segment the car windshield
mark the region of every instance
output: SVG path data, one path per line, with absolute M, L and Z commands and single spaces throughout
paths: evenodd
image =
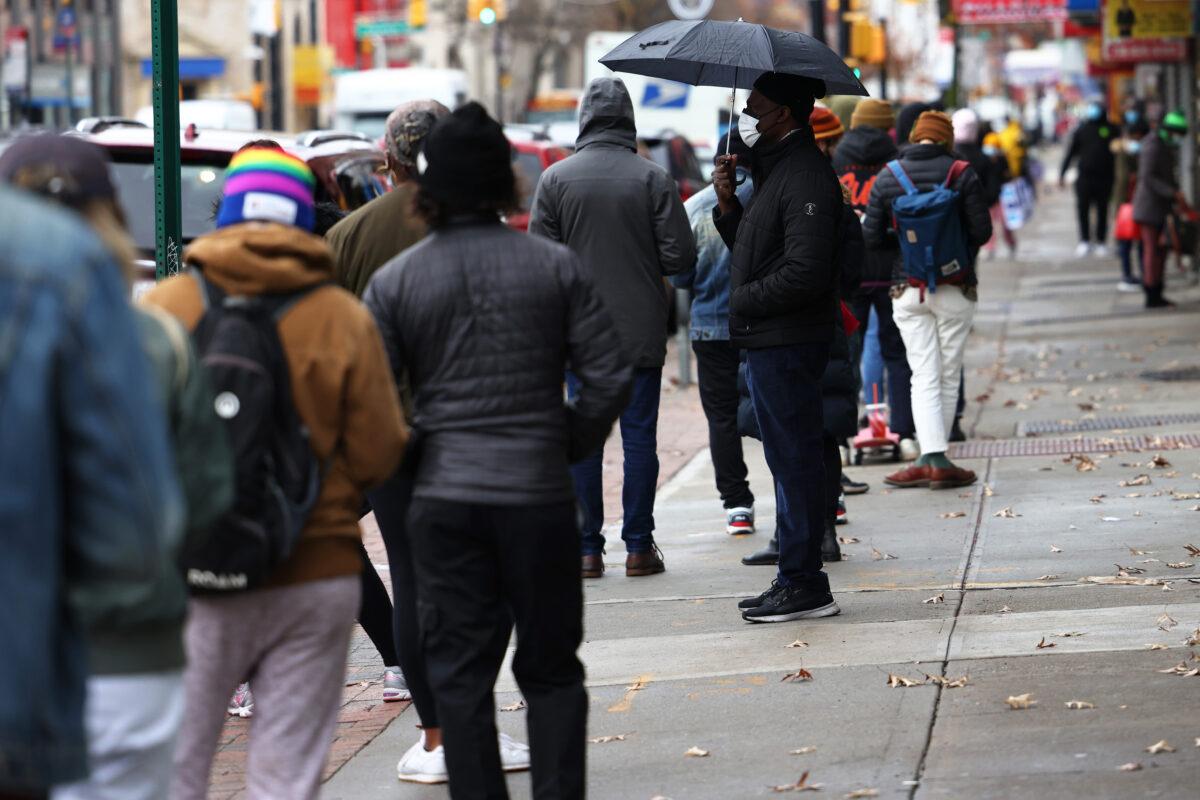
M 382 139 L 386 132 L 386 122 L 390 112 L 371 113 L 367 112 L 354 114 L 351 125 L 352 129 L 358 133 L 365 134 L 373 140 Z
M 533 195 L 543 170 L 541 158 L 537 153 L 514 151 L 514 163 L 520 196 L 521 210 L 526 211 L 530 210 Z
M 155 195 L 154 168 L 152 163 L 124 162 L 111 165 L 111 174 L 132 236 L 138 248 L 144 251 L 153 251 L 155 247 Z M 184 242 L 189 241 L 213 229 L 216 205 L 221 196 L 224 180 L 224 169 L 216 166 L 195 164 L 184 164 L 181 171 L 182 231 Z

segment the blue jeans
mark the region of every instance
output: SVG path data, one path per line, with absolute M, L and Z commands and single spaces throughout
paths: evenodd
M 869 322 L 865 329 L 861 365 L 862 387 L 863 385 L 862 397 L 865 404 L 874 403 L 876 397 L 886 399 L 887 395 L 884 383 L 884 364 L 879 336 L 879 319 L 875 308 L 871 307 L 869 311 Z
M 829 345 L 825 342 L 748 350 L 749 386 L 767 461 L 776 483 L 776 526 L 780 556 L 778 570 L 779 581 L 785 585 L 829 586 L 822 570 L 821 547 L 825 523 L 825 468 L 823 456 L 823 411 L 820 381 L 829 359 Z
M 654 525 L 653 511 L 659 471 L 657 452 L 657 433 L 662 367 L 635 369 L 630 402 L 619 417 L 624 455 L 623 508 L 623 523 L 622 536 L 628 553 L 646 552 L 652 549 Z M 596 555 L 604 552 L 605 539 L 602 532 L 604 520 L 602 468 L 603 448 L 572 466 L 571 471 L 581 515 L 582 555 Z M 567 374 L 568 391 L 573 396 L 579 386 L 573 374 Z

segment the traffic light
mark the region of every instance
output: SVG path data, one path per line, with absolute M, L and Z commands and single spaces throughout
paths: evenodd
M 850 47 L 849 56 L 863 63 L 872 64 L 880 64 L 886 60 L 886 33 L 882 25 L 873 23 L 864 18 L 853 19 L 851 26 Z
M 506 6 L 504 0 L 468 0 L 467 9 L 468 21 L 477 21 L 486 26 L 505 20 L 506 15 Z
M 427 21 L 427 4 L 426 0 L 409 0 L 407 11 L 407 19 L 409 30 L 419 30 L 425 28 Z

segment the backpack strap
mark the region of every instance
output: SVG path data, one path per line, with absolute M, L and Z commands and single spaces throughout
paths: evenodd
M 945 181 L 943 185 L 947 188 L 952 187 L 970 165 L 966 160 L 956 160 L 952 164 Z
M 199 290 L 202 307 L 202 313 L 207 312 L 211 306 L 220 306 L 225 297 L 225 293 L 217 286 L 214 283 L 206 281 L 201 270 L 193 266 L 187 271 L 196 282 Z
M 899 160 L 892 160 L 885 165 L 892 173 L 904 191 L 906 195 L 913 195 L 918 194 L 918 190 L 911 180 L 902 166 Z

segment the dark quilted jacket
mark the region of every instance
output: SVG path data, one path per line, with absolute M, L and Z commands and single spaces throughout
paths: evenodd
M 744 210 L 741 206 L 721 216 L 719 207 L 713 210 L 716 227 L 732 251 L 730 319 L 731 340 L 736 347 L 752 349 L 815 342 L 830 342 L 837 319 L 835 250 L 844 203 L 841 186 L 829 160 L 816 146 L 810 129 L 801 129 L 776 144 L 756 147 L 753 171 L 755 195 Z
M 890 169 L 885 169 L 878 176 L 872 188 L 863 225 L 864 240 L 869 249 L 897 248 L 896 232 L 893 227 L 892 202 L 903 194 L 903 190 Z M 951 188 L 959 192 L 961 203 L 961 216 L 972 257 L 992 236 L 990 210 L 984 188 L 974 170 L 968 167 Z M 919 191 L 927 191 L 944 182 L 955 160 L 945 148 L 932 144 L 912 145 L 905 150 L 900 163 Z M 892 274 L 896 282 L 903 282 L 907 279 L 898 250 Z M 977 281 L 973 263 L 967 271 L 966 285 L 975 285 Z
M 453 501 L 501 505 L 550 504 L 574 499 L 568 464 L 598 449 L 627 398 L 633 371 L 584 266 L 567 247 L 508 229 L 493 217 L 454 220 L 385 265 L 370 281 L 363 300 L 377 320 L 396 375 L 407 374 L 414 393 L 414 427 L 421 439 L 415 496 Z M 569 367 L 584 385 L 573 408 L 564 403 L 563 378 Z

